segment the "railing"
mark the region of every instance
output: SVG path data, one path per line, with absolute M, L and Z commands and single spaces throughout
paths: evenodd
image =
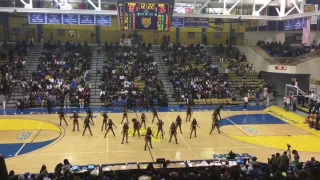
M 264 59 L 271 65 L 290 65 L 294 66 L 298 64 L 315 58 L 320 57 L 320 50 L 317 50 L 313 52 L 308 53 L 295 57 L 273 57 L 266 53 L 265 50 L 261 49 L 260 47 L 253 43 L 249 40 L 245 40 L 244 46 L 249 46 L 249 47 L 258 54 Z

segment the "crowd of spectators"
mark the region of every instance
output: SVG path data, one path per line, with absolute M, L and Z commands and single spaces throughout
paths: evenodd
M 318 49 L 318 47 L 316 43 L 315 42 L 310 46 L 306 46 L 303 44 L 302 44 L 298 47 L 294 47 L 290 45 L 290 44 L 286 42 L 282 43 L 281 41 L 277 42 L 270 42 L 258 41 L 256 45 L 265 50 L 270 56 L 279 57 L 295 57 L 309 52 L 313 50 L 311 49 Z
M 14 45 L 10 45 L 5 42 L 2 44 L 2 48 L 0 50 L 0 56 L 1 60 L 5 60 L 7 58 L 7 54 L 8 54 L 9 60 L 8 62 L 3 63 L 0 65 L 0 69 L 2 74 L 1 85 L 0 89 L 4 92 L 4 96 L 5 95 L 7 99 L 13 91 L 17 84 L 17 80 L 21 78 L 21 73 L 20 73 L 24 68 L 26 64 L 27 57 L 28 51 L 28 46 L 27 44 L 24 40 L 22 43 L 18 42 Z M 9 52 L 6 54 L 6 51 Z M 15 53 L 17 53 L 16 57 Z
M 250 158 L 238 159 L 236 165 L 209 165 L 204 159 L 198 167 L 192 167 L 185 163 L 187 167 L 185 168 L 169 168 L 171 161 L 167 160 L 162 163 L 161 168 L 154 168 L 153 162 L 149 164 L 146 169 L 113 171 L 103 172 L 96 170 L 87 171 L 81 174 L 74 174 L 74 168 L 66 158 L 62 163 L 57 164 L 53 171 L 48 170 L 46 166 L 42 165 L 38 174 L 31 174 L 27 172 L 23 175 L 15 175 L 15 171 L 11 170 L 8 176 L 8 180 L 72 180 L 76 179 L 87 180 L 316 180 L 320 179 L 320 164 L 313 156 L 308 162 L 301 162 L 298 151 L 294 150 L 290 151 L 290 145 L 288 145 L 288 150 L 281 153 L 272 154 L 267 163 L 259 162 L 258 158 L 254 156 Z M 228 154 L 227 161 L 235 158 L 235 154 L 232 151 Z
M 217 64 L 214 63 L 214 58 L 208 53 L 206 48 L 199 44 L 195 45 L 191 44 L 185 47 L 179 44 L 174 44 L 167 46 L 162 46 L 163 53 L 163 58 L 166 63 L 169 67 L 168 75 L 174 87 L 174 95 L 177 100 L 181 102 L 186 101 L 192 103 L 194 99 L 221 98 L 230 98 L 233 94 L 232 90 L 229 88 L 229 84 L 227 82 L 228 74 L 220 73 Z M 220 45 L 218 51 L 223 52 Z
M 32 75 L 30 79 L 23 78 L 21 82 L 21 86 L 23 90 L 23 103 L 25 107 L 43 107 L 44 105 L 51 106 L 65 106 L 63 107 L 78 106 L 81 102 L 86 106 L 88 106 L 90 102 L 90 90 L 91 86 L 90 81 L 91 55 L 92 56 L 91 50 L 86 41 L 83 45 L 67 41 L 64 47 L 59 42 L 51 43 L 49 42 L 44 45 L 44 50 L 41 57 L 40 56 L 36 72 L 32 72 Z
M 130 46 L 120 46 L 117 44 L 108 44 L 106 41 L 105 45 L 106 55 L 106 61 L 104 61 L 102 75 L 100 81 L 101 83 L 99 87 L 101 89 L 100 96 L 100 100 L 103 102 L 112 102 L 113 105 L 126 105 L 129 107 L 141 106 L 142 107 L 151 107 L 155 105 L 166 106 L 168 103 L 167 96 L 164 90 L 162 81 L 157 76 L 158 72 L 157 68 L 157 64 L 154 60 L 154 56 L 152 54 L 152 44 L 137 43 Z

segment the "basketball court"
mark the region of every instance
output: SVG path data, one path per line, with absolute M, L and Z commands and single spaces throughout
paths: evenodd
M 264 109 L 259 106 L 248 107 L 249 111 L 242 111 L 242 107 L 224 107 L 221 113 L 222 118 L 220 129 L 223 133 L 219 134 L 216 130 L 210 135 L 212 121 L 211 116 L 215 107 L 198 107 L 193 109 L 193 117 L 197 119 L 200 128 L 197 129 L 197 138 L 190 138 L 190 122 L 185 122 L 186 114 L 185 108 L 159 108 L 159 118 L 164 120 L 165 139 L 153 138 L 153 148 L 150 152 L 144 150 L 144 136 L 138 137 L 132 137 L 132 129 L 129 130 L 129 143 L 121 144 L 122 138 L 122 126 L 120 122 L 122 118 L 121 108 L 107 109 L 93 109 L 95 125 L 91 127 L 94 135 L 90 136 L 89 132 L 82 136 L 83 127 L 80 120 L 80 131 L 72 132 L 72 120 L 68 121 L 69 127 L 63 123 L 59 127 L 59 119 L 57 114 L 45 114 L 45 109 L 30 109 L 23 115 L 11 115 L 14 110 L 6 110 L 0 120 L 0 153 L 6 157 L 7 166 L 9 170 L 14 169 L 16 173 L 31 172 L 35 173 L 39 172 L 41 164 L 45 164 L 49 170 L 53 171 L 55 166 L 64 159 L 68 159 L 74 165 L 101 164 L 128 162 L 149 162 L 161 157 L 172 160 L 179 160 L 212 159 L 225 158 L 230 149 L 241 157 L 257 156 L 259 161 L 265 161 L 277 152 L 281 153 L 286 150 L 288 143 L 299 152 L 303 162 L 314 156 L 320 155 L 320 147 L 319 142 L 320 132 L 309 129 L 307 124 L 303 124 L 305 118 L 275 106 Z M 177 114 L 181 116 L 183 121 L 182 128 L 183 133 L 177 135 L 179 145 L 173 141 L 169 144 L 169 129 L 171 122 L 175 121 Z M 107 111 L 117 127 L 115 138 L 111 132 L 104 138 L 105 131 L 101 131 L 102 120 L 101 111 Z M 142 116 L 140 112 L 145 112 L 147 117 L 147 124 L 156 133 L 157 128 L 156 123 L 151 123 L 152 117 L 151 109 L 137 109 L 128 113 L 130 119 Z M 68 116 L 77 109 L 71 108 L 67 110 Z M 145 129 L 141 128 L 140 134 L 145 134 Z M 79 115 L 87 115 L 81 110 Z M 132 128 L 132 122 L 128 125 Z

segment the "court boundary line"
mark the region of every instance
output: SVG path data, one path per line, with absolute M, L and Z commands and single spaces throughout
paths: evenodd
M 262 141 L 258 138 L 251 134 L 249 134 L 249 135 L 263 144 L 267 147 L 271 147 L 270 146 L 266 144 L 266 143 Z M 224 119 L 226 119 L 230 122 L 236 127 L 242 131 L 246 134 L 248 133 L 246 133 L 241 129 L 243 128 L 237 127 L 239 126 L 227 117 Z
M 42 121 L 41 123 L 39 123 L 38 127 L 34 130 L 33 131 L 30 136 L 29 136 L 25 142 L 15 154 L 14 156 L 17 156 L 21 151 L 27 143 L 32 136 L 34 132 L 38 130 L 41 126 L 43 123 Z

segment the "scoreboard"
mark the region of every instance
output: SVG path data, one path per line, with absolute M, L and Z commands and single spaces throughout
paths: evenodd
M 139 0 L 129 0 L 131 1 L 123 0 L 117 0 L 118 16 L 119 16 L 120 26 L 122 30 L 144 30 L 165 31 L 169 31 L 170 29 L 173 11 L 174 5 L 174 0 L 141 0 L 146 2 L 138 2 Z

